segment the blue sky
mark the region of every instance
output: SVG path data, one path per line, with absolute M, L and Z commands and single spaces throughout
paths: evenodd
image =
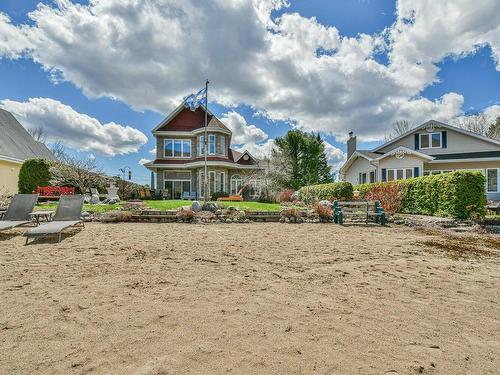
M 177 101 L 203 85 L 203 76 L 207 75 L 215 92 L 215 101 L 210 101 L 210 109 L 221 118 L 229 112 L 235 112 L 244 117 L 244 126 L 254 125 L 265 133 L 265 137 L 253 138 L 249 135 L 248 148 L 257 150 L 268 140 L 282 135 L 293 126 L 320 132 L 332 147 L 332 164 L 338 166 L 344 146 L 341 137 L 354 127 L 361 138 L 360 148 L 371 148 L 381 142 L 373 135 L 386 133 L 392 120 L 400 118 L 409 112 L 395 110 L 370 123 L 370 108 L 377 106 L 388 108 L 382 93 L 377 92 L 377 82 L 353 94 L 351 88 L 363 83 L 364 78 L 342 69 L 343 78 L 317 90 L 319 96 L 331 95 L 332 107 L 347 94 L 336 96 L 341 89 L 352 95 L 352 104 L 331 113 L 319 114 L 329 104 L 328 99 L 320 104 L 310 98 L 317 94 L 314 86 L 296 96 L 291 95 L 288 103 L 277 105 L 274 99 L 263 99 L 266 93 L 290 84 L 290 92 L 295 93 L 302 85 L 278 80 L 266 91 L 265 82 L 251 76 L 260 72 L 261 65 L 244 66 L 245 62 L 231 60 L 239 51 L 255 49 L 257 57 L 262 44 L 262 30 L 256 30 L 255 38 L 247 36 L 255 25 L 239 23 L 244 32 L 231 53 L 228 43 L 239 35 L 228 33 L 226 43 L 216 44 L 213 49 L 219 48 L 218 56 L 227 52 L 230 57 L 223 60 L 226 67 L 211 66 L 197 75 L 163 69 L 161 79 L 166 91 L 163 99 L 162 86 L 151 88 L 156 83 L 142 86 L 141 75 L 137 76 L 137 91 L 125 84 L 119 87 L 100 85 L 105 78 L 92 83 L 84 64 L 67 62 L 61 55 L 53 56 L 32 46 L 32 52 L 10 53 L 8 46 L 2 59 L 2 37 L 0 28 L 0 101 L 26 103 L 31 98 L 49 98 L 72 108 L 76 113 L 86 115 L 102 124 L 114 123 L 135 129 L 147 136 L 147 142 L 137 147 L 137 152 L 128 150 L 121 154 L 123 145 L 117 145 L 113 152 L 79 151 L 77 140 L 68 138 L 71 151 L 86 157 L 93 154 L 108 174 L 117 174 L 120 167 L 128 166 L 132 167 L 134 180 L 146 184 L 149 180 L 149 172 L 137 162 L 141 159 L 154 159 L 150 151 L 155 145 L 150 131 L 158 124 Z M 399 83 L 396 89 L 403 91 L 394 102 L 400 102 L 402 98 L 414 108 L 422 107 L 422 117 L 415 116 L 415 122 L 434 115 L 441 119 L 465 113 L 480 112 L 500 103 L 500 74 L 497 70 L 490 43 L 486 42 L 461 46 L 465 51 L 457 50 L 452 34 L 447 41 L 443 41 L 443 56 L 433 57 L 429 70 L 436 68 L 433 79 Z M 332 1 L 326 0 L 290 0 L 290 6 L 272 10 L 268 16 L 278 27 L 271 32 L 282 35 L 287 43 L 306 43 L 293 33 L 301 25 L 316 30 L 310 48 L 330 49 L 332 57 L 343 48 L 337 40 L 337 35 L 346 42 L 350 38 L 360 45 L 363 33 L 387 41 L 389 30 L 398 20 L 395 1 L 355 0 Z M 20 25 L 30 25 L 56 46 L 57 36 L 47 32 L 26 14 L 36 8 L 39 1 L 3 0 L 0 4 L 0 12 L 9 17 L 8 26 L 24 40 Z M 400 46 L 395 43 L 381 50 L 375 41 L 371 41 L 374 51 L 372 58 L 385 67 L 389 66 L 390 54 L 394 53 L 393 60 Z M 269 66 L 281 52 L 286 55 L 286 44 L 280 46 L 269 58 L 259 63 L 268 71 L 278 72 Z M 300 72 L 308 66 L 294 67 L 289 80 L 305 78 L 305 82 L 312 82 L 318 74 L 302 77 Z M 224 74 L 241 68 L 241 72 L 248 72 L 249 77 L 234 76 L 230 82 L 226 82 Z M 323 82 L 339 73 L 332 67 L 332 73 L 318 70 Z M 106 57 L 93 55 L 89 52 L 87 64 L 91 65 Z M 299 17 L 289 19 L 290 26 L 277 20 L 297 12 Z M 452 104 L 446 105 L 440 102 L 450 93 L 454 93 Z M 185 61 L 175 62 L 176 66 L 192 63 L 190 55 L 186 53 Z M 390 91 L 396 77 L 383 81 Z M 290 69 L 290 65 L 279 65 L 279 72 Z M 12 35 L 7 35 L 7 43 L 14 44 Z M 124 75 L 115 78 L 119 80 L 134 79 Z M 140 61 L 135 45 L 131 51 Z M 114 74 L 109 62 L 107 76 Z M 131 68 L 120 61 L 124 71 Z M 52 45 L 45 40 L 43 45 L 50 49 Z M 231 9 L 235 21 L 239 14 Z M 484 34 L 478 35 L 476 40 L 484 40 Z M 315 24 L 307 21 L 312 17 L 316 18 Z M 178 74 L 187 74 L 179 82 Z M 342 111 L 349 113 L 337 117 L 337 113 Z M 42 17 L 55 16 L 50 11 Z M 226 26 L 230 30 L 236 26 L 230 23 Z M 54 2 L 43 1 L 54 8 Z M 54 73 L 59 79 L 56 84 L 53 79 Z M 88 7 L 87 0 L 78 2 Z M 194 49 L 192 59 L 198 59 Z M 130 27 L 128 33 L 134 33 L 134 28 Z M 335 27 L 327 32 L 323 28 Z M 373 89 L 373 95 L 365 93 Z M 144 76 L 150 79 L 151 72 Z M 426 54 L 418 58 L 427 59 Z M 340 60 L 330 64 L 341 64 Z M 332 125 L 329 129 L 329 115 Z

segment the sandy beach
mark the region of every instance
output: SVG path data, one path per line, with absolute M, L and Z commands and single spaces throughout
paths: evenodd
M 419 231 L 404 227 L 316 225 L 312 224 L 295 225 L 258 223 L 242 225 L 141 224 L 137 223 L 111 224 L 89 223 L 84 230 L 73 230 L 58 244 L 48 241 L 39 241 L 24 247 L 23 228 L 0 234 L 0 374 L 13 374 L 330 374 L 498 374 L 500 366 L 500 240 L 485 236 L 476 237 Z

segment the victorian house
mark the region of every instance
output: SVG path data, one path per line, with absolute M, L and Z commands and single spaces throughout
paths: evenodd
M 193 111 L 180 105 L 152 131 L 156 141 L 156 159 L 144 166 L 156 174 L 156 188 L 163 191 L 165 196 L 170 199 L 180 199 L 188 197 L 195 199 L 204 199 L 204 167 L 205 157 L 204 153 L 205 131 L 205 108 L 199 107 Z M 240 152 L 230 149 L 232 132 L 214 115 L 209 110 L 207 114 L 208 144 L 207 156 L 208 174 L 208 192 L 209 196 L 217 192 L 224 192 L 232 195 L 240 193 L 243 186 L 250 186 L 250 198 L 259 198 L 259 175 L 263 168 L 262 162 L 256 159 L 248 151 Z

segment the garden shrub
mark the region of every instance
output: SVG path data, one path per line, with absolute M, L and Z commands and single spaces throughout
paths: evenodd
M 25 161 L 22 165 L 19 174 L 18 182 L 18 186 L 19 192 L 25 194 L 29 194 L 36 191 L 37 187 L 48 186 L 51 178 L 51 175 L 49 171 L 49 163 L 44 159 L 31 159 Z
M 324 184 L 313 185 L 300 188 L 300 197 L 305 201 L 327 200 L 331 201 L 336 200 L 351 200 L 353 196 L 353 187 L 351 183 L 347 182 L 336 182 Z
M 293 202 L 294 198 L 294 191 L 290 189 L 288 189 L 281 192 L 280 191 L 279 197 L 279 201 L 280 203 L 289 202 Z
M 316 203 L 315 203 L 313 207 L 314 211 L 322 221 L 329 221 L 332 219 L 333 215 L 332 207 L 330 206 L 323 206 L 318 202 Z
M 431 215 L 461 219 L 480 218 L 484 216 L 486 211 L 485 178 L 482 173 L 474 171 L 457 171 L 438 175 L 426 176 L 403 180 L 370 184 L 357 185 L 353 187 L 360 192 L 360 198 L 369 200 L 376 199 L 380 200 L 382 205 L 387 211 L 391 209 L 395 212 L 414 214 Z

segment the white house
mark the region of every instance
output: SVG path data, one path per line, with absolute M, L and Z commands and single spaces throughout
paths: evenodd
M 391 140 L 372 150 L 356 150 L 356 138 L 351 132 L 347 145 L 348 151 L 347 160 L 340 170 L 341 179 L 355 184 L 411 178 L 424 175 L 444 173 L 457 170 L 479 170 L 486 176 L 486 192 L 489 200 L 500 200 L 500 141 L 493 139 L 437 121 L 431 120 Z

